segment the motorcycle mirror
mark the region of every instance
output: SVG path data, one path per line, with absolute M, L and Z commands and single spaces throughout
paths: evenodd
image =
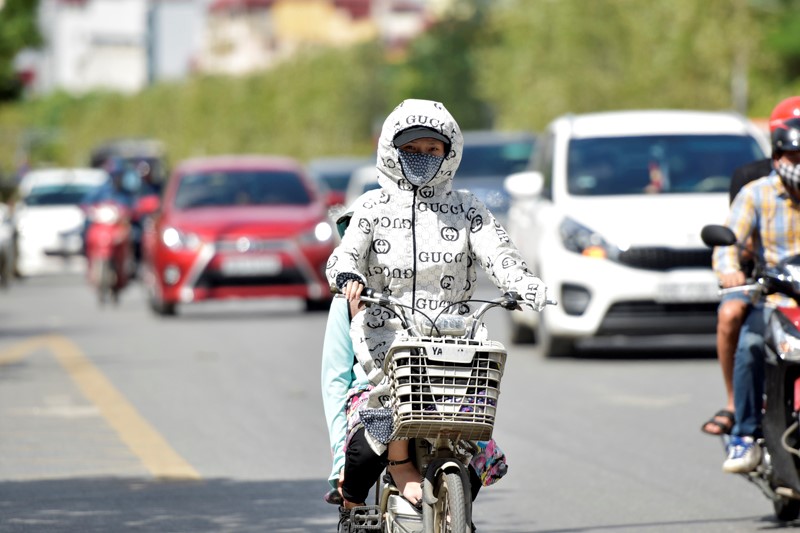
M 701 231 L 701 239 L 708 247 L 723 246 L 728 246 L 736 244 L 736 237 L 733 231 L 726 226 L 720 225 L 705 225 Z

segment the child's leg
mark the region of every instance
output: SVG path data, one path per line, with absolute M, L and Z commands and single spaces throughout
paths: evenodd
M 343 505 L 347 508 L 364 505 L 368 496 L 370 488 L 376 483 L 385 466 L 385 458 L 380 455 L 375 454 L 366 439 L 363 428 L 360 428 L 352 437 L 348 444 L 345 457 L 344 478 L 341 489 L 342 495 L 345 501 Z
M 388 459 L 390 463 L 388 467 L 388 471 L 397 487 L 402 493 L 405 498 L 414 503 L 422 499 L 422 477 L 417 470 L 416 466 L 410 461 L 401 464 L 391 465 L 392 461 L 398 462 L 409 459 L 409 440 L 399 440 L 390 442 L 388 446 Z

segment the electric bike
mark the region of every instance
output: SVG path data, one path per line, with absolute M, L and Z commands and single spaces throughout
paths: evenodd
M 350 514 L 350 532 L 380 531 L 386 533 L 470 533 L 472 529 L 472 505 L 469 463 L 478 450 L 477 443 L 491 440 L 507 352 L 501 342 L 477 339 L 483 327 L 481 318 L 490 309 L 496 307 L 512 310 L 520 308 L 520 298 L 513 292 L 492 300 L 467 300 L 456 304 L 481 304 L 469 315 L 445 314 L 446 308 L 432 319 L 416 310 L 414 315 L 425 317 L 412 319 L 406 312 L 406 307 L 398 299 L 365 288 L 360 301 L 386 308 L 399 318 L 407 334 L 394 342 L 384 359 L 383 370 L 388 379 L 393 432 L 392 439 L 411 439 L 410 454 L 423 479 L 421 511 L 406 500 L 387 474 L 376 484 L 375 504 L 353 508 Z M 341 503 L 335 499 L 330 503 Z

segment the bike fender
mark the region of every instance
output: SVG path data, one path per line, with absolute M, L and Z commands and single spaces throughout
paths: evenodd
M 469 483 L 470 477 L 466 465 L 452 458 L 439 458 L 430 462 L 424 475 L 424 481 L 422 485 L 424 502 L 431 505 L 437 501 L 437 497 L 433 493 L 433 488 L 438 477 L 443 474 L 449 472 L 459 473 L 464 481 L 465 490 L 469 488 Z
M 423 501 L 426 506 L 433 506 L 438 500 L 433 492 L 436 480 L 440 475 L 451 472 L 458 473 L 463 480 L 462 487 L 464 491 L 465 501 L 467 505 L 468 520 L 471 520 L 471 504 L 470 476 L 467 466 L 453 458 L 439 458 L 433 460 L 429 463 L 425 473 L 422 486 L 423 496 Z M 428 512 L 423 512 L 423 522 L 426 528 L 425 531 L 433 531 L 432 513 Z

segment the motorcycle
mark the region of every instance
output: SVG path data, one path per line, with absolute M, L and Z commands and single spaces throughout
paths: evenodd
M 409 318 L 402 303 L 394 297 L 365 288 L 360 300 L 370 305 L 380 305 L 398 317 L 408 335 L 401 337 L 390 347 L 383 365 L 384 374 L 388 377 L 392 415 L 393 439 L 411 439 L 412 459 L 423 479 L 421 512 L 406 499 L 387 474 L 378 480 L 375 489 L 375 504 L 353 508 L 350 514 L 351 532 L 380 531 L 384 533 L 468 533 L 472 531 L 472 493 L 468 466 L 478 450 L 478 443 L 488 441 L 492 436 L 501 382 L 507 354 L 505 347 L 497 341 L 475 339 L 482 326 L 481 318 L 490 308 L 519 309 L 519 296 L 512 292 L 492 300 L 467 300 L 458 304 L 481 303 L 471 315 L 445 314 L 443 310 L 433 319 L 424 315 L 422 321 Z M 331 497 L 329 503 L 341 504 L 341 498 Z
M 763 438 L 758 440 L 763 452 L 763 462 L 752 472 L 739 474 L 759 487 L 765 496 L 772 501 L 776 517 L 782 521 L 791 521 L 800 517 L 800 307 L 778 307 L 770 316 L 764 332 L 765 354 L 765 380 L 762 424 Z M 752 282 L 743 286 L 720 290 L 722 295 L 728 292 L 744 292 L 751 295 L 754 301 L 776 293 L 791 298 L 800 305 L 800 255 L 784 259 L 777 267 L 768 267 L 757 259 Z M 727 226 L 709 225 L 702 229 L 701 236 L 706 246 L 735 246 L 747 250 L 742 244 L 736 242 L 736 235 Z M 723 434 L 723 444 L 727 445 L 727 436 Z
M 109 201 L 102 201 L 86 207 L 86 217 L 90 223 L 85 237 L 86 255 L 88 263 L 87 273 L 90 284 L 97 290 L 99 302 L 102 305 L 109 301 L 118 304 L 119 294 L 127 285 L 132 274 L 133 256 L 132 234 L 130 221 L 132 213 L 129 207 L 117 202 Z

